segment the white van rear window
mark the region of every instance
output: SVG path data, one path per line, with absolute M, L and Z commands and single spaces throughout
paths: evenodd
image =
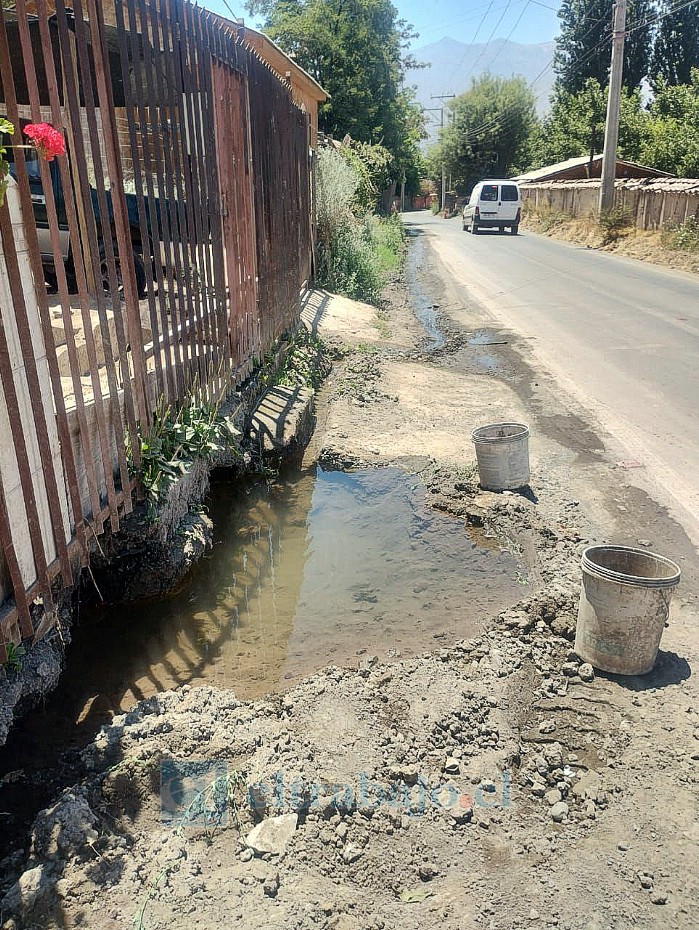
M 519 192 L 517 186 L 513 185 L 502 185 L 501 190 L 501 199 L 504 201 L 518 201 L 519 197 Z
M 498 185 L 494 184 L 489 184 L 483 186 L 480 196 L 480 201 L 493 202 L 498 201 Z

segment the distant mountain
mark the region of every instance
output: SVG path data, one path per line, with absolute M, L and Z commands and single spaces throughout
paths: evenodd
M 440 101 L 431 99 L 432 95 L 449 93 L 460 94 L 470 88 L 472 79 L 487 71 L 496 76 L 507 77 L 518 75 L 531 82 L 537 79 L 532 88 L 537 100 L 537 109 L 540 114 L 547 112 L 555 75 L 549 66 L 554 52 L 554 42 L 526 45 L 501 39 L 495 40 L 489 44 L 468 44 L 445 36 L 440 41 L 413 50 L 413 55 L 418 61 L 431 64 L 428 68 L 407 71 L 407 83 L 416 87 L 417 101 L 426 107 L 439 106 Z

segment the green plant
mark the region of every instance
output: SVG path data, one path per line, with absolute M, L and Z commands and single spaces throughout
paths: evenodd
M 391 333 L 388 323 L 388 314 L 383 310 L 379 309 L 376 314 L 376 318 L 373 323 L 373 324 L 378 331 L 380 336 L 385 339 L 389 338 Z
M 663 238 L 668 247 L 674 249 L 692 253 L 699 252 L 699 216 L 691 216 L 683 223 L 671 230 L 667 231 Z
M 322 340 L 303 327 L 297 330 L 289 340 L 281 367 L 277 370 L 273 365 L 276 355 L 276 347 L 265 356 L 262 372 L 259 377 L 259 382 L 262 387 L 270 387 L 277 384 L 292 387 L 301 385 L 315 389 L 319 387 L 328 371 L 328 367 L 324 362 L 327 350 Z
M 236 828 L 240 831 L 240 812 L 239 795 L 246 787 L 245 779 L 240 772 L 234 770 L 215 778 L 200 791 L 196 793 L 180 818 L 174 830 L 175 836 L 182 837 L 188 827 L 196 827 L 204 822 L 204 837 L 209 844 L 213 841 L 216 831 L 220 826 L 227 811 L 232 810 Z M 145 915 L 150 901 L 154 899 L 163 880 L 179 870 L 179 863 L 173 862 L 164 866 L 150 881 L 141 904 L 133 917 L 134 930 L 146 930 Z M 109 771 L 116 771 L 117 767 Z
M 175 411 L 161 399 L 154 413 L 150 429 L 145 434 L 139 429 L 138 439 L 141 453 L 140 476 L 148 499 L 149 514 L 153 516 L 158 504 L 164 500 L 173 484 L 188 471 L 195 459 L 209 460 L 215 453 L 231 448 L 235 437 L 229 424 L 219 413 L 218 405 L 207 403 L 195 404 L 191 398 Z
M 601 213 L 598 221 L 604 235 L 604 244 L 608 244 L 615 241 L 620 238 L 624 230 L 629 228 L 632 224 L 631 218 L 625 208 L 620 205 L 617 205 L 608 210 Z
M 22 644 L 16 645 L 10 641 L 6 646 L 7 659 L 6 660 L 5 667 L 14 671 L 19 671 L 22 666 L 22 660 L 26 654 L 26 649 Z
M 404 248 L 405 230 L 399 215 L 394 213 L 385 218 L 374 218 L 370 228 L 370 232 L 375 246 L 376 256 L 380 274 L 385 277 L 397 271 L 402 265 L 404 254 Z
M 133 918 L 134 930 L 146 930 L 145 915 L 147 907 L 150 901 L 155 898 L 160 884 L 169 874 L 177 870 L 180 866 L 165 866 L 150 883 L 143 901 Z
M 525 201 L 524 210 L 524 215 L 525 223 L 529 218 L 540 228 L 542 232 L 548 232 L 564 222 L 569 221 L 572 217 L 546 204 L 542 204 L 539 208 L 530 207 Z
M 318 364 L 318 359 L 326 352 L 322 340 L 303 329 L 297 332 L 292 339 L 281 369 L 276 379 L 277 384 L 289 386 L 304 385 L 315 390 L 319 387 L 323 380 L 325 372 L 324 366 Z
M 319 243 L 317 281 L 319 285 L 351 298 L 378 304 L 382 288 L 390 276 L 400 265 L 404 251 L 402 224 L 397 214 L 384 218 L 356 215 L 361 178 L 354 166 L 332 149 L 320 149 L 318 160 L 317 224 Z

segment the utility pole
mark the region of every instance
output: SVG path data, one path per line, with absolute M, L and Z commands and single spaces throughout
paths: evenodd
M 612 208 L 614 200 L 614 189 L 616 172 L 620 110 L 620 99 L 622 82 L 627 5 L 627 0 L 616 0 L 614 11 L 613 38 L 610 78 L 603 156 L 599 205 L 600 214 Z
M 442 210 L 444 211 L 446 190 L 446 170 L 444 162 L 442 158 L 441 198 L 440 205 Z M 432 95 L 431 99 L 437 99 L 442 100 L 455 98 L 456 94 L 444 94 L 442 95 Z M 442 103 L 440 110 L 441 114 L 440 125 L 440 129 L 443 130 L 444 126 L 444 104 Z

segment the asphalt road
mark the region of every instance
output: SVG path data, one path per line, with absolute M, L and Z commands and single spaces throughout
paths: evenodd
M 611 434 L 626 458 L 644 465 L 633 477 L 679 520 L 696 546 L 699 539 L 699 277 L 549 239 L 523 231 L 517 236 L 487 231 L 474 236 L 462 230 L 460 219 L 446 221 L 425 212 L 404 213 L 405 224 L 423 229 L 455 280 L 495 319 L 528 341 L 534 365 L 542 366 L 588 411 L 590 420 Z

